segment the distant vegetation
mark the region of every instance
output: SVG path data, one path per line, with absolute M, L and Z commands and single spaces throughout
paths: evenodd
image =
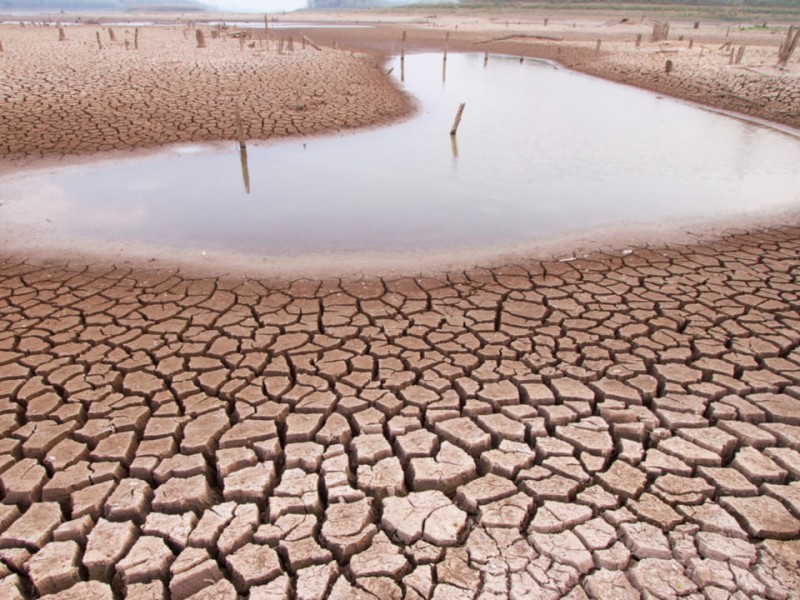
M 142 10 L 157 11 L 173 11 L 206 10 L 207 6 L 193 0 L 54 0 L 0 0 L 0 10 L 59 11 L 99 10 L 120 11 Z

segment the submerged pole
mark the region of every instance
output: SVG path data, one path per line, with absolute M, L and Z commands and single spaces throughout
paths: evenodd
M 463 112 L 465 107 L 465 103 L 461 103 L 456 114 L 454 122 L 452 127 L 450 131 L 450 135 L 454 137 L 457 133 L 457 130 L 460 124 Z

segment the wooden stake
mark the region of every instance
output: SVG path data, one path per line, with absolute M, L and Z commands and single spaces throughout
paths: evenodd
M 135 28 L 134 37 L 134 49 L 138 51 L 139 28 Z
M 59 26 L 58 28 L 59 34 L 59 41 L 65 41 L 66 39 L 66 37 L 65 32 L 63 27 Z
M 321 51 L 321 48 L 314 43 L 308 38 L 305 36 L 303 36 L 303 40 L 309 44 L 313 48 L 318 51 Z
M 240 111 L 238 103 L 235 107 L 235 112 L 236 128 L 240 149 L 245 150 L 246 148 L 246 142 Z
M 450 135 L 454 137 L 457 133 L 457 130 L 460 124 L 463 112 L 465 107 L 465 103 L 461 103 L 456 114 L 454 122 L 452 127 L 450 131 Z
M 635 43 L 635 47 L 638 48 L 641 46 L 642 38 L 642 34 L 637 34 L 636 40 Z
M 103 48 L 99 31 L 97 31 L 96 34 L 96 39 L 100 50 L 104 49 Z
M 449 39 L 449 32 L 446 32 L 444 50 L 443 56 L 443 60 L 446 61 L 447 59 L 447 55 Z
M 264 25 L 265 39 L 269 40 L 269 38 L 268 15 L 266 13 L 264 16 Z
M 651 38 L 651 42 L 656 42 L 668 39 L 670 25 L 667 23 L 656 23 L 653 27 Z
M 288 43 L 287 49 L 292 52 L 293 52 L 294 48 L 293 47 L 293 36 L 290 36 Z
M 4 50 L 3 45 L 1 40 L 0 42 L 0 53 L 4 52 Z
M 668 74 L 672 72 L 673 68 L 673 64 L 672 60 L 667 60 L 665 64 L 665 73 L 667 73 Z
M 278 50 L 278 54 L 281 55 L 283 54 L 283 45 L 284 43 L 283 38 L 279 38 Z
M 406 46 L 406 31 L 403 31 L 402 35 L 401 56 L 401 64 L 404 63 Z
M 738 65 L 740 64 L 744 55 L 745 49 L 746 47 L 747 46 L 743 45 L 738 49 L 735 60 L 735 64 Z
M 489 56 L 488 49 L 485 53 L 483 65 L 485 68 L 488 64 Z
M 779 56 L 777 66 L 780 68 L 784 68 L 792 56 L 800 42 L 800 27 L 790 26 L 786 37 L 779 50 Z
M 239 39 L 240 51 L 243 51 L 244 49 L 244 44 L 245 42 L 244 35 L 241 35 L 237 38 Z
M 692 49 L 693 47 L 693 38 L 690 38 L 689 41 L 689 49 Z
M 197 28 L 196 33 L 197 48 L 204 48 L 206 47 L 205 42 L 203 31 Z
M 113 30 L 110 26 L 108 29 L 109 37 L 111 42 L 116 42 L 116 38 Z
M 596 42 L 596 51 L 599 52 L 601 47 L 601 41 L 599 38 Z

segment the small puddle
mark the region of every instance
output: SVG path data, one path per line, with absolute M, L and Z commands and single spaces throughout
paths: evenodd
M 541 61 L 491 57 L 485 67 L 483 55 L 449 54 L 444 74 L 442 55 L 421 54 L 391 61 L 392 75 L 421 104 L 418 116 L 392 126 L 343 135 L 248 145 L 245 161 L 234 143 L 212 146 L 183 145 L 149 156 L 27 171 L 0 178 L 0 233 L 12 232 L 41 248 L 77 247 L 86 242 L 146 246 L 165 257 L 173 249 L 196 255 L 213 252 L 263 256 L 416 252 L 430 253 L 502 248 L 568 234 L 655 225 L 676 219 L 684 223 L 775 214 L 800 207 L 800 138 L 643 91 L 563 70 Z M 456 138 L 448 135 L 459 103 L 467 103 Z

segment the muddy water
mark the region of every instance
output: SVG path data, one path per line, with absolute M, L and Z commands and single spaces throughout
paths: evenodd
M 485 67 L 483 55 L 449 54 L 444 74 L 442 55 L 407 55 L 403 69 L 396 58 L 390 65 L 399 84 L 419 100 L 419 115 L 394 126 L 347 135 L 248 145 L 246 183 L 237 145 L 176 147 L 149 157 L 101 161 L 81 166 L 35 170 L 0 178 L 0 232 L 13 231 L 41 245 L 56 247 L 98 242 L 173 248 L 188 252 L 230 252 L 268 256 L 299 256 L 320 253 L 389 253 L 416 250 L 434 253 L 468 248 L 503 247 L 564 234 L 623 226 L 632 231 L 642 225 L 764 215 L 800 207 L 800 138 L 648 93 L 576 74 L 542 62 L 492 57 Z M 448 133 L 460 102 L 467 105 L 455 140 Z

